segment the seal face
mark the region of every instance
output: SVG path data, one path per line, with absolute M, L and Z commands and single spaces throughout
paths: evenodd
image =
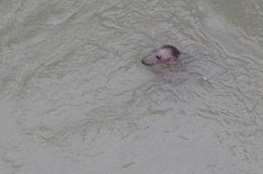
M 180 54 L 180 52 L 175 46 L 169 45 L 163 45 L 163 46 L 155 50 L 154 50 L 147 56 L 141 60 L 141 63 L 147 66 L 162 65 L 171 65 L 176 64 L 176 60 L 177 60 Z

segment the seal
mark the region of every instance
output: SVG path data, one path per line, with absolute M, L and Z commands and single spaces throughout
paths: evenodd
M 141 63 L 147 66 L 162 65 L 172 65 L 176 64 L 176 62 L 181 53 L 180 52 L 175 46 L 169 45 L 164 45 L 159 48 L 154 50 L 147 56 L 141 60 Z

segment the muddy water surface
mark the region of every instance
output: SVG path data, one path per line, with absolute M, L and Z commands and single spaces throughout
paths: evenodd
M 0 164 L 0 173 L 7 174 L 55 174 L 59 173 L 70 174 L 101 174 L 105 173 L 116 174 L 130 173 L 173 174 L 260 174 L 263 170 L 263 12 L 263 0 L 163 0 L 88 0 L 53 0 L 1 0 L 0 5 Z M 163 44 L 174 44 L 185 54 L 180 59 L 177 71 L 171 80 L 162 78 L 140 64 L 140 59 L 151 50 Z

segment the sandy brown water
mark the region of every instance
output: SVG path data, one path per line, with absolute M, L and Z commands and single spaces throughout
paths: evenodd
M 138 0 L 131 1 L 122 0 L 0 0 L 0 160 L 0 174 L 7 174 L 135 174 L 261 174 L 263 170 L 263 6 L 262 0 Z M 183 52 L 177 72 L 172 80 L 162 79 L 141 64 L 139 60 L 153 49 L 164 44 L 174 44 Z

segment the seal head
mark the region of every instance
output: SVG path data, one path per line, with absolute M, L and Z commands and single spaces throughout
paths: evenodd
M 181 53 L 180 52 L 175 46 L 169 45 L 163 45 L 163 46 L 159 48 L 154 50 L 147 56 L 141 60 L 141 63 L 147 66 L 162 65 L 171 65 L 176 64 L 176 62 Z

